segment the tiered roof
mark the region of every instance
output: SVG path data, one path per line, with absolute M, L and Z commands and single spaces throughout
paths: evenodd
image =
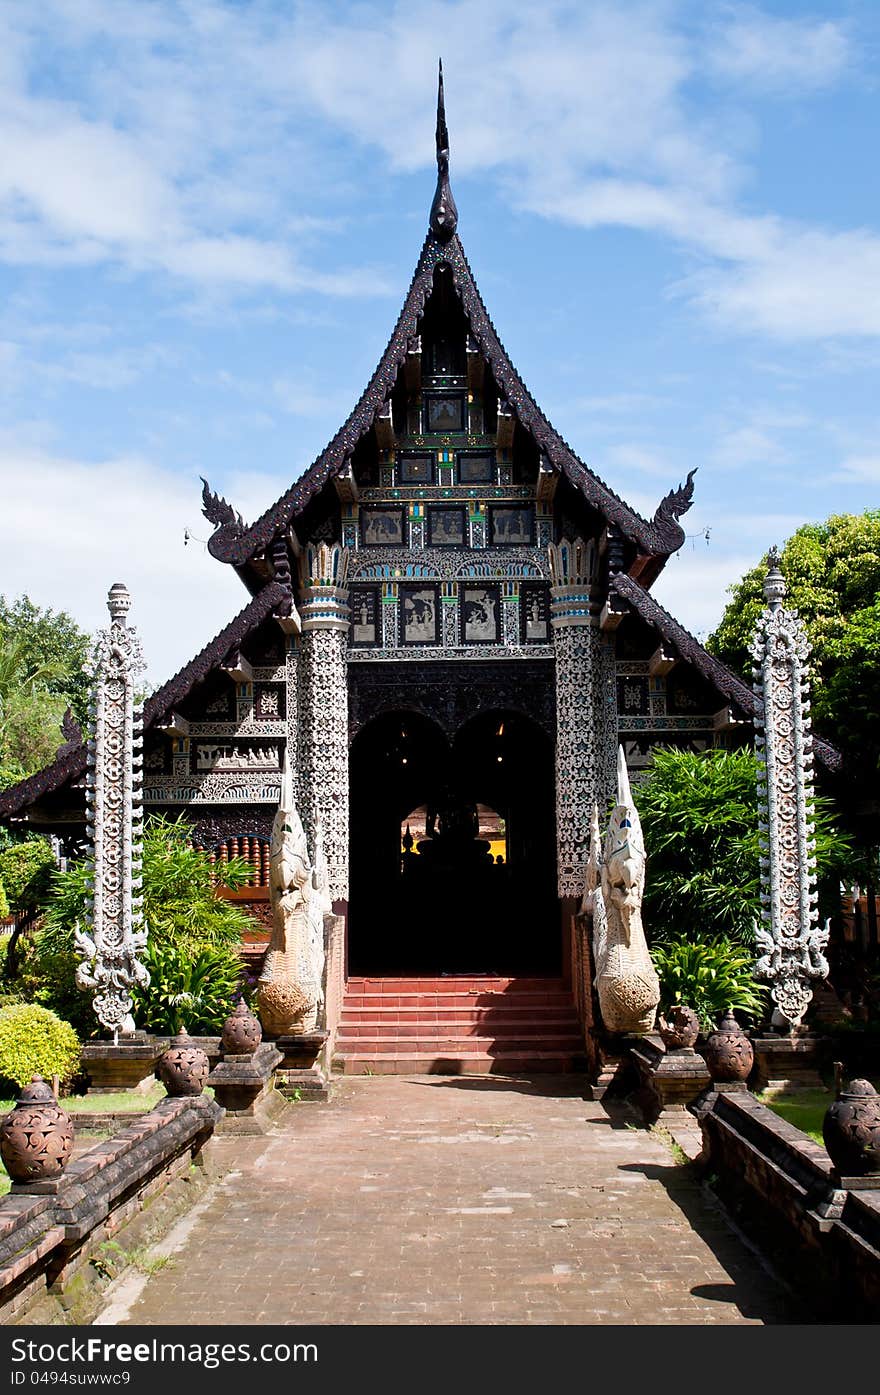
M 212 556 L 243 569 L 286 533 L 307 504 L 332 478 L 347 469 L 359 440 L 368 432 L 393 391 L 401 368 L 417 336 L 419 321 L 434 286 L 435 269 L 448 268 L 471 333 L 503 396 L 520 425 L 529 433 L 550 468 L 561 473 L 636 549 L 629 570 L 651 584 L 670 554 L 681 548 L 685 535 L 677 519 L 691 507 L 694 470 L 689 473 L 686 484 L 668 492 L 650 520 L 644 518 L 606 484 L 577 455 L 542 412 L 517 371 L 494 326 L 480 294 L 457 231 L 457 211 L 448 181 L 448 141 L 441 67 L 438 95 L 437 128 L 438 179 L 426 236 L 407 296 L 388 344 L 366 388 L 347 420 L 304 474 L 251 525 L 244 524 L 229 504 L 205 487 L 203 512 L 217 527 L 208 544 Z

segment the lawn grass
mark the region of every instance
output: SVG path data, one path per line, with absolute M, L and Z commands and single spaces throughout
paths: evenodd
M 823 1144 L 822 1125 L 826 1111 L 834 1099 L 834 1092 L 821 1088 L 811 1088 L 785 1092 L 765 1091 L 758 1096 L 761 1102 L 786 1121 L 792 1124 L 819 1144 Z
M 68 1113 L 74 1115 L 80 1112 L 99 1113 L 142 1113 L 148 1111 L 166 1095 L 165 1088 L 157 1081 L 148 1091 L 136 1090 L 123 1090 L 112 1093 L 97 1095 L 79 1095 L 63 1096 L 59 1101 L 60 1107 Z M 0 1099 L 0 1116 L 13 1108 L 16 1102 L 14 1098 Z

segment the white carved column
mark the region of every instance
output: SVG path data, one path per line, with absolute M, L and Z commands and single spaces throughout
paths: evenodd
M 349 798 L 347 656 L 350 615 L 347 584 L 348 551 L 338 544 L 310 544 L 303 553 L 302 654 L 300 669 L 298 766 L 301 809 L 310 848 L 314 849 L 318 819 L 322 826 L 330 896 L 332 900 L 348 900 L 349 847 Z
M 771 995 L 779 1014 L 792 1029 L 800 1023 L 812 997 L 811 981 L 827 976 L 829 966 L 823 954 L 830 928 L 818 925 L 813 803 L 813 758 L 808 679 L 809 643 L 796 611 L 782 608 L 786 589 L 775 548 L 769 554 L 764 589 L 767 606 L 759 619 L 751 649 L 754 661 L 755 692 L 762 703 L 763 715 L 756 717 L 760 823 L 762 838 L 761 889 L 763 928 L 756 928 L 756 943 L 763 952 L 754 972 L 771 982 Z
M 76 976 L 80 988 L 96 990 L 92 1005 L 100 1022 L 118 1040 L 119 1031 L 131 1030 L 132 986 L 149 984 L 149 974 L 137 957 L 145 947 L 147 935 L 142 916 L 141 875 L 142 802 L 141 707 L 135 700 L 135 679 L 145 669 L 139 638 L 125 623 L 132 599 L 124 585 L 115 583 L 107 596 L 112 625 L 97 634 L 92 660 L 94 681 L 91 698 L 86 781 L 88 830 L 91 844 L 89 931 L 77 930 L 74 944 L 81 959 Z
M 596 550 L 594 543 L 577 539 L 550 545 L 550 615 L 555 653 L 556 727 L 556 809 L 558 896 L 581 898 L 590 832 L 591 808 L 596 801 L 604 808 L 607 777 L 598 747 L 596 701 L 600 664 L 600 651 L 597 605 L 591 591 L 595 575 Z

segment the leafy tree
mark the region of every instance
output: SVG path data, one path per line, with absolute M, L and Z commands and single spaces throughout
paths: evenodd
M 825 523 L 802 525 L 785 544 L 781 554 L 781 566 L 788 588 L 785 604 L 797 609 L 804 622 L 812 649 L 812 713 L 815 731 L 837 744 L 850 759 L 847 780 L 850 796 L 874 795 L 880 764 L 880 706 L 875 699 L 880 679 L 880 508 L 857 515 L 832 515 Z M 764 602 L 762 585 L 766 570 L 763 560 L 731 588 L 732 596 L 719 625 L 706 643 L 709 650 L 750 681 L 752 668 L 748 647 Z
M 712 750 L 698 755 L 674 749 L 657 749 L 648 779 L 634 791 L 644 831 L 648 864 L 644 904 L 646 928 L 654 941 L 680 935 L 687 940 L 729 938 L 747 947 L 753 943 L 752 925 L 759 917 L 759 846 L 756 760 L 751 750 Z M 848 841 L 833 825 L 827 801 L 816 800 L 816 855 L 820 879 L 828 883 L 826 914 L 839 907 L 838 885 L 842 869 L 852 852 Z
M 49 840 L 43 837 L 36 837 L 12 844 L 0 851 L 0 883 L 5 891 L 12 910 L 26 910 L 43 902 L 49 889 L 52 874 L 55 867 L 55 860 Z
M 60 724 L 68 704 L 81 720 L 85 717 L 89 683 L 84 668 L 89 640 L 67 613 L 40 610 L 24 595 L 11 605 L 0 595 L 0 781 L 3 787 L 37 770 L 51 759 L 61 742 Z
M 38 608 L 26 594 L 11 602 L 0 594 L 0 630 L 22 641 L 33 667 L 46 670 L 46 690 L 71 706 L 74 715 L 81 724 L 86 720 L 89 694 L 89 678 L 85 670 L 91 643 L 90 638 L 67 612 Z

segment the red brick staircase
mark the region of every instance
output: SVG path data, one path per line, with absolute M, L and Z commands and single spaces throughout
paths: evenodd
M 350 978 L 344 998 L 333 1065 L 348 1074 L 503 1074 L 561 1073 L 583 1068 L 584 1041 L 571 994 L 559 978 L 505 978 L 485 975 L 412 978 Z

